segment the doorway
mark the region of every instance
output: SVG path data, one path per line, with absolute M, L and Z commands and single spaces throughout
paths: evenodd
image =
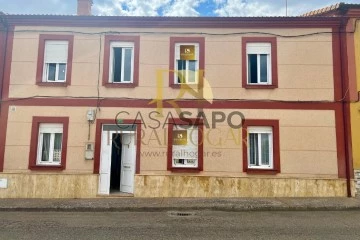
M 114 130 L 114 126 L 105 127 L 109 125 L 104 125 L 102 133 L 101 147 L 100 166 L 99 189 L 99 194 L 105 194 L 126 193 L 133 194 L 134 190 L 134 180 L 136 165 L 136 129 L 132 129 L 124 131 Z

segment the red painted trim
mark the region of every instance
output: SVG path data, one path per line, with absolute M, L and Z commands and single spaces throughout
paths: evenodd
M 263 120 L 245 119 L 242 130 L 242 141 L 243 163 L 243 171 L 249 174 L 275 174 L 280 173 L 280 143 L 279 124 L 279 120 Z M 273 169 L 254 169 L 248 168 L 247 133 L 247 128 L 253 126 L 269 126 L 273 128 Z
M 277 88 L 278 86 L 278 74 L 277 53 L 277 38 L 275 37 L 243 37 L 242 40 L 242 86 L 243 88 L 252 89 L 270 89 Z M 270 85 L 258 85 L 248 84 L 247 79 L 247 54 L 246 47 L 247 43 L 270 43 L 271 45 L 271 64 L 272 80 L 272 84 Z
M 5 155 L 6 137 L 7 130 L 8 116 L 9 104 L 5 103 L 1 103 L 0 122 L 0 172 L 3 172 L 4 167 Z
M 257 28 L 289 28 L 290 25 L 293 28 L 326 28 L 338 25 L 340 25 L 341 18 L 337 17 L 323 17 L 319 18 L 311 17 L 234 17 L 230 18 L 226 17 L 148 17 L 109 16 L 59 16 L 51 15 L 47 16 L 43 15 L 6 15 L 9 24 L 23 26 L 49 26 L 72 27 L 113 27 L 136 28 L 167 28 L 171 29 L 175 28 L 246 28 L 250 29 Z
M 133 88 L 139 85 L 139 64 L 140 42 L 140 36 L 106 35 L 105 38 L 104 48 L 103 71 L 103 86 L 113 88 Z M 134 64 L 133 83 L 110 83 L 109 80 L 109 70 L 110 54 L 111 48 L 110 50 L 110 45 L 112 41 L 121 42 L 133 42 L 134 44 Z
M 8 32 L 7 45 L 6 53 L 5 68 L 3 81 L 2 99 L 4 100 L 8 99 L 9 95 L 10 77 L 11 72 L 12 56 L 13 47 L 14 33 L 14 29 L 15 28 L 11 27 Z
M 340 40 L 340 28 L 336 27 L 335 27 L 331 30 L 333 31 L 332 38 L 333 61 L 333 67 L 334 87 L 334 98 L 337 102 L 338 101 L 342 99 L 342 90 L 341 67 L 341 61 Z
M 34 116 L 32 122 L 31 139 L 30 143 L 29 162 L 29 170 L 66 170 L 67 146 L 68 138 L 68 133 L 69 117 L 44 117 Z M 52 166 L 38 165 L 36 162 L 37 157 L 38 143 L 39 127 L 41 123 L 59 123 L 63 124 L 63 134 L 62 143 L 61 164 L 58 166 Z
M 53 86 L 65 87 L 69 85 L 71 85 L 72 65 L 73 59 L 73 48 L 74 36 L 72 35 L 66 35 L 44 34 L 40 34 L 39 38 L 38 55 L 37 65 L 36 76 L 36 84 L 40 86 L 50 86 L 55 87 Z M 43 82 L 43 74 L 44 60 L 45 46 L 45 42 L 51 40 L 68 41 L 68 56 L 67 63 L 66 82 L 64 83 L 53 83 Z
M 95 174 L 99 174 L 100 163 L 101 155 L 100 157 L 101 151 L 101 145 L 102 125 L 107 124 L 116 124 L 116 120 L 115 118 L 113 119 L 97 119 L 96 122 L 95 146 L 94 157 L 94 166 L 93 173 Z M 135 172 L 136 174 L 140 174 L 140 164 L 141 142 L 141 122 L 140 120 L 136 120 L 124 119 L 122 123 L 125 124 L 136 124 L 136 155 L 136 168 Z
M 179 88 L 182 86 L 179 84 L 175 84 L 174 79 L 174 74 L 175 68 L 174 64 L 175 56 L 175 44 L 180 43 L 195 43 L 199 44 L 199 71 L 203 70 L 203 74 L 204 73 L 205 67 L 205 38 L 203 37 L 170 37 L 170 45 L 169 66 L 169 86 L 173 88 Z M 194 84 L 189 84 L 189 86 L 193 85 Z M 201 79 L 201 76 L 199 76 L 199 79 Z
M 200 119 L 187 119 L 192 121 L 192 125 L 197 125 L 198 127 L 198 167 L 196 168 L 186 168 L 172 167 L 172 151 L 173 147 L 172 143 L 173 135 L 173 126 L 176 125 L 189 125 L 189 123 L 185 122 L 180 119 L 169 119 L 168 126 L 168 134 L 167 165 L 167 170 L 172 172 L 193 173 L 203 171 L 203 135 L 204 131 L 203 126 L 203 121 Z

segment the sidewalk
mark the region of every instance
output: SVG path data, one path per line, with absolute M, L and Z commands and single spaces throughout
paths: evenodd
M 122 212 L 127 212 L 174 211 L 192 211 L 209 210 L 238 212 L 243 211 L 283 211 L 332 210 L 360 210 L 360 198 L 99 198 L 95 199 L 0 199 L 0 211 L 56 211 L 79 212 L 105 212 L 109 211 Z

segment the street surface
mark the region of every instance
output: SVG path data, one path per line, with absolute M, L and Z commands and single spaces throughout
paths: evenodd
M 280 212 L 276 211 L 262 212 L 231 212 L 201 211 L 189 216 L 178 216 L 174 213 L 164 212 L 98 212 L 94 213 L 84 212 L 0 212 L 0 239 L 8 240 L 13 239 L 46 240 L 65 239 L 87 240 L 92 239 L 106 240 L 115 239 L 221 239 L 264 239 L 268 240 L 275 239 L 360 239 L 360 211 L 316 211 L 300 212 L 294 211 Z

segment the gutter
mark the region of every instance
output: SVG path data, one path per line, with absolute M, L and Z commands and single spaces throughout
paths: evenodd
M 348 130 L 351 126 L 349 124 L 349 113 L 348 115 L 349 107 L 349 97 L 348 92 L 349 83 L 348 74 L 346 73 L 348 64 L 347 58 L 346 35 L 346 26 L 349 18 L 343 18 L 341 22 L 339 35 L 340 34 L 340 46 L 341 80 L 341 90 L 343 98 L 341 100 L 344 129 L 345 160 L 346 174 L 346 178 L 347 196 L 352 198 L 351 187 L 351 172 L 352 160 L 351 156 L 349 152 L 349 147 L 351 143 L 349 141 Z

